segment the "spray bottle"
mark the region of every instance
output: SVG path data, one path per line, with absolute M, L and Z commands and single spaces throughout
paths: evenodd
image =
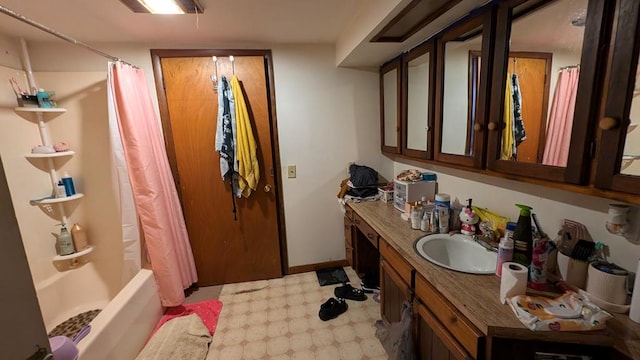
M 529 267 L 531 263 L 532 255 L 532 243 L 533 241 L 532 236 L 531 213 L 532 208 L 526 205 L 514 204 L 520 208 L 520 214 L 512 237 L 514 241 L 514 246 L 513 261 L 518 263 L 524 266 Z

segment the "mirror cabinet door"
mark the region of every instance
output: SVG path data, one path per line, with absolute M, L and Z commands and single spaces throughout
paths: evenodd
M 638 65 L 639 61 L 640 29 L 640 3 L 636 0 L 619 0 L 620 5 L 617 10 L 617 29 L 615 29 L 613 52 L 608 88 L 606 98 L 604 116 L 600 119 L 598 128 L 601 132 L 601 144 L 598 156 L 594 182 L 597 187 L 636 194 L 640 194 L 640 130 L 636 129 L 640 121 L 640 69 Z
M 431 159 L 433 139 L 433 104 L 435 80 L 435 63 L 433 53 L 434 44 L 431 40 L 411 50 L 403 59 L 403 67 L 406 75 L 405 96 L 403 96 L 403 106 L 406 122 L 403 128 L 403 154 L 416 158 Z
M 437 41 L 437 72 L 435 121 L 436 125 L 435 144 L 435 157 L 437 161 L 482 168 L 484 160 L 484 147 L 485 137 L 484 124 L 486 116 L 485 100 L 487 93 L 489 65 L 491 61 L 489 28 L 491 28 L 492 8 L 463 22 L 444 33 Z
M 399 154 L 401 149 L 400 146 L 401 142 L 400 139 L 401 133 L 400 129 L 401 111 L 401 81 L 402 77 L 401 68 L 401 58 L 399 57 L 382 66 L 380 71 L 381 121 L 381 129 L 382 153 L 388 153 Z
M 585 182 L 589 160 L 589 138 L 593 138 L 592 124 L 597 120 L 602 76 L 595 71 L 605 57 L 598 48 L 598 37 L 602 23 L 602 6 L 598 7 L 595 3 L 589 8 L 589 0 L 522 0 L 505 2 L 499 6 L 496 34 L 496 49 L 491 103 L 487 163 L 489 169 L 501 172 L 556 181 Z

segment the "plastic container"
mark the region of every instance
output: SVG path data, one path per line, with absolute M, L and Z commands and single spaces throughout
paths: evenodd
M 443 234 L 449 232 L 449 208 L 445 206 L 441 205 L 440 206 L 436 205 L 436 207 L 438 215 L 438 227 L 439 233 Z
M 417 230 L 421 228 L 421 223 L 423 216 L 423 208 L 422 204 L 419 200 L 415 205 L 411 207 L 410 215 L 411 223 L 411 228 Z
M 531 260 L 529 276 L 530 281 L 529 285 L 532 289 L 543 290 L 546 288 L 546 269 L 547 251 L 549 239 L 546 235 L 539 235 L 533 238 L 532 253 L 532 260 Z
M 61 179 L 59 181 L 56 187 L 56 197 L 59 198 L 63 198 L 67 196 L 65 187 Z
M 513 261 L 526 267 L 530 267 L 532 256 L 532 250 L 533 246 L 531 218 L 531 207 L 524 205 L 516 204 L 520 209 L 520 213 L 516 227 L 512 236 L 514 243 L 514 250 Z
M 86 236 L 86 234 L 83 227 L 76 223 L 71 229 L 71 233 L 74 246 L 74 247 L 76 251 L 81 251 L 88 247 L 88 242 Z
M 61 255 L 61 256 L 73 254 L 75 251 L 73 242 L 72 237 L 68 230 L 63 224 L 61 229 L 60 234 L 51 233 L 56 237 L 56 242 L 55 247 L 57 255 Z
M 448 194 L 443 193 L 439 193 L 435 195 L 435 202 L 436 206 L 440 205 L 445 206 L 449 209 L 450 209 L 450 195 Z
M 65 171 L 64 175 L 61 180 L 64 186 L 66 194 L 66 196 L 71 196 L 76 194 L 76 193 L 74 185 L 73 180 Z
M 508 238 L 505 233 L 505 237 L 501 238 L 499 243 L 497 260 L 496 265 L 496 275 L 501 278 L 502 267 L 503 269 L 503 263 L 512 261 L 513 255 L 514 246 L 513 239 L 509 236 Z

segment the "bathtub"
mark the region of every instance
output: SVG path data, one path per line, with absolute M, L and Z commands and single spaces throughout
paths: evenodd
M 114 359 L 125 360 L 134 359 L 143 347 L 164 312 L 164 308 L 160 304 L 156 283 L 151 270 L 142 269 L 134 277 L 101 311 L 91 323 L 91 332 L 78 344 L 80 360 L 93 360 Z
M 125 360 L 134 359 L 144 345 L 164 311 L 159 299 L 156 283 L 151 270 L 141 269 L 124 287 L 120 286 L 120 271 L 101 271 L 101 266 L 93 262 L 89 262 L 75 269 L 59 273 L 36 286 L 38 297 L 45 326 L 49 333 L 57 324 L 88 310 L 103 309 L 91 322 L 91 331 L 78 345 L 81 360 L 93 360 L 112 359 Z

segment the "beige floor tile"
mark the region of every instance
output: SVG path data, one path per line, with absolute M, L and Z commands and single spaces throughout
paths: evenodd
M 321 304 L 334 296 L 333 289 L 341 284 L 320 287 L 315 272 L 291 275 L 278 279 L 224 285 L 219 292 L 219 299 L 224 303 L 216 332 L 213 338 L 207 360 L 262 359 L 274 360 L 285 359 L 293 360 L 354 359 L 366 360 L 387 358 L 385 352 L 375 334 L 375 321 L 379 319 L 379 305 L 370 298 L 362 302 L 347 300 L 348 310 L 334 319 L 327 321 L 320 320 L 318 314 Z M 354 287 L 359 287 L 359 281 L 352 268 L 344 268 Z

